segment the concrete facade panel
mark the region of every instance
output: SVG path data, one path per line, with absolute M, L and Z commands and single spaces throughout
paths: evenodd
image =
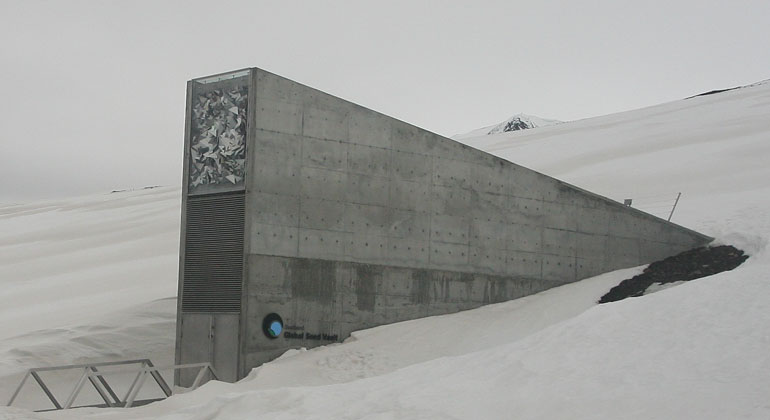
M 426 131 L 405 122 L 393 119 L 390 123 L 391 125 L 391 146 L 394 151 L 404 152 L 426 156 L 430 156 L 430 152 L 432 145 L 436 140 Z
M 345 201 L 348 194 L 348 176 L 347 172 L 337 171 L 325 169 L 302 167 L 300 172 L 301 186 L 301 193 L 303 197 L 315 198 L 339 201 Z
M 408 267 L 418 267 L 424 264 L 428 257 L 430 250 L 430 242 L 427 240 L 416 240 L 390 237 L 388 240 L 388 253 L 387 257 L 396 265 Z
M 471 246 L 469 249 L 469 263 L 477 272 L 494 274 L 499 273 L 504 273 L 506 269 L 506 264 L 507 252 L 504 248 L 486 247 L 477 247 Z
M 282 297 L 286 299 L 290 298 L 291 290 L 287 281 L 288 277 L 288 268 L 285 259 L 279 258 L 264 258 L 260 255 L 254 254 L 247 255 L 248 266 L 255 283 L 261 286 L 258 288 L 252 288 L 247 290 L 247 295 L 253 297 L 266 295 L 273 295 Z
M 545 254 L 543 255 L 542 272 L 542 279 L 544 280 L 567 283 L 570 282 L 575 281 L 576 277 L 575 257 L 559 255 L 551 255 Z
M 391 174 L 391 150 L 375 147 L 355 144 L 351 144 L 348 151 L 348 164 L 350 173 L 362 174 L 371 176 L 388 178 Z
M 252 223 L 249 236 L 249 252 L 256 254 L 291 256 L 295 256 L 299 255 L 299 250 L 298 246 L 299 242 L 299 227 L 284 226 L 261 223 Z
M 455 216 L 468 216 L 471 210 L 471 190 L 455 187 L 450 187 L 437 185 L 433 185 L 431 189 L 432 193 L 432 197 L 430 201 L 433 214 Z
M 432 200 L 432 188 L 430 184 L 401 180 L 392 179 L 390 183 L 389 196 L 389 205 L 396 209 L 409 210 L 420 212 L 429 212 L 433 209 Z
M 469 188 L 471 175 L 471 164 L 458 160 L 434 157 L 432 170 L 433 178 L 433 184 L 449 187 Z
M 296 104 L 274 100 L 265 100 L 257 99 L 257 107 L 260 109 L 256 116 L 256 127 L 260 130 L 271 131 L 289 134 L 294 134 L 299 135 L 303 134 L 303 117 L 302 108 Z
M 605 267 L 603 258 L 592 257 L 594 258 L 577 258 L 576 261 L 577 267 L 576 274 L 577 278 L 581 279 L 595 276 L 602 273 L 608 271 Z
M 543 255 L 540 253 L 527 252 L 511 250 L 506 251 L 506 274 L 512 276 L 518 276 L 526 278 L 542 278 L 542 267 Z
M 411 270 L 405 269 L 395 269 L 391 270 L 383 270 L 381 282 L 378 286 L 377 293 L 398 296 L 406 296 L 411 298 L 412 295 L 411 290 L 413 280 L 411 276 Z
M 508 218 L 507 214 L 510 210 L 508 206 L 510 197 L 501 194 L 489 192 L 470 190 L 470 215 L 473 219 L 482 221 L 500 223 L 507 223 Z
M 353 111 L 350 119 L 349 138 L 352 143 L 363 145 L 372 146 L 389 150 L 391 149 L 391 141 L 392 121 L 388 118 L 382 118 L 382 115 L 370 110 L 360 107 L 356 107 Z
M 505 169 L 507 173 L 505 177 L 511 181 L 505 186 L 505 192 L 507 195 L 538 200 L 542 200 L 542 194 L 539 189 L 540 181 L 543 176 L 531 170 L 515 165 Z
M 394 209 L 387 206 L 349 203 L 345 203 L 347 216 L 347 231 L 362 234 L 385 237 L 389 234 L 394 218 Z
M 304 139 L 300 136 L 278 132 L 274 132 L 262 130 L 256 130 L 255 135 L 255 141 L 253 145 L 249 145 L 248 152 L 251 160 L 262 163 L 269 162 L 267 163 L 284 162 L 289 161 L 299 163 L 297 159 L 301 157 L 301 151 L 302 143 Z
M 434 240 L 430 242 L 430 266 L 449 271 L 461 269 L 467 266 L 469 260 L 468 256 L 469 246 L 464 244 L 439 242 Z
M 668 251 L 669 248 L 667 244 L 662 242 L 646 240 L 639 240 L 640 252 L 640 259 L 643 261 L 657 261 L 665 258 L 669 256 Z
M 255 162 L 253 172 L 254 176 L 263 179 L 254 190 L 258 192 L 289 195 L 299 195 L 301 184 L 301 169 L 298 158 L 296 161 L 286 161 L 281 165 L 275 163 L 275 161 L 259 161 Z
M 607 250 L 607 236 L 603 235 L 597 235 L 578 232 L 576 235 L 576 256 L 579 258 L 591 258 L 595 259 L 605 254 Z
M 609 235 L 609 221 L 606 215 L 606 213 L 599 209 L 583 208 L 576 208 L 576 217 L 577 231 L 583 233 L 599 235 Z
M 414 240 L 430 240 L 431 219 L 429 214 L 406 210 L 392 209 L 392 217 L 390 221 L 390 228 L 387 234 L 392 237 L 409 239 Z
M 698 236 L 694 232 L 682 230 L 673 230 L 669 229 L 669 239 L 671 243 L 684 247 L 689 248 L 695 247 L 699 242 Z
M 542 202 L 543 216 L 543 225 L 555 229 L 574 231 L 577 231 L 577 220 L 576 215 L 578 208 L 572 205 L 550 202 Z
M 513 196 L 508 196 L 507 205 L 509 211 L 505 214 L 507 222 L 510 224 L 514 224 L 533 225 L 542 226 L 543 222 L 542 201 L 538 200 Z
M 470 187 L 476 191 L 501 195 L 506 193 L 507 186 L 512 180 L 508 178 L 508 172 L 504 170 L 504 166 L 500 164 L 496 164 L 492 166 L 477 164 L 471 165 L 471 178 Z
M 392 173 L 393 179 L 424 183 L 425 184 L 430 184 L 432 180 L 432 167 L 425 164 L 426 155 L 392 150 Z
M 256 71 L 255 74 L 256 83 L 253 89 L 256 97 L 267 100 L 271 100 L 301 104 L 306 93 L 307 87 L 293 81 L 265 71 Z
M 470 219 L 466 217 L 445 215 L 433 215 L 431 218 L 431 241 L 438 241 L 446 243 L 469 244 L 469 239 Z
M 353 203 L 384 206 L 389 204 L 389 199 L 390 183 L 388 179 L 384 178 L 354 173 L 348 173 L 347 178 L 348 181 L 346 191 L 346 201 Z
M 543 248 L 543 228 L 540 226 L 535 226 L 520 224 L 512 224 L 507 227 L 506 235 L 507 249 L 511 250 L 527 252 L 534 252 L 541 253 Z
M 347 259 L 348 253 L 352 240 L 353 234 L 348 232 L 341 232 L 328 230 L 324 230 L 300 228 L 299 233 L 300 237 L 299 242 L 299 255 L 310 258 L 333 259 Z
M 374 263 L 388 258 L 388 237 L 354 233 L 351 239 L 351 250 L 352 260 L 359 262 L 369 262 Z
M 559 182 L 557 193 L 553 201 L 581 208 L 596 208 L 598 203 L 597 197 L 587 194 L 583 191 L 565 183 Z
M 348 159 L 348 150 L 349 144 L 334 140 L 324 140 L 307 137 L 302 140 L 302 166 L 328 169 L 340 171 L 347 171 Z
M 346 214 L 346 203 L 342 202 L 315 198 L 302 198 L 299 222 L 301 228 L 336 231 L 348 231 L 349 223 Z
M 561 193 L 569 191 L 562 182 L 553 178 L 545 177 L 546 178 L 541 178 L 537 184 L 538 195 L 540 199 L 546 202 L 560 203 L 561 204 L 574 206 L 576 204 L 570 199 L 570 195 L 568 194 L 564 197 L 560 197 Z
M 500 249 L 505 250 L 507 246 L 508 240 L 507 232 L 510 227 L 506 224 L 495 221 L 487 221 L 478 219 L 470 220 L 470 245 L 475 247 Z
M 258 223 L 279 225 L 284 226 L 297 227 L 299 222 L 300 201 L 298 196 L 292 196 L 267 193 L 255 192 L 247 196 L 248 206 L 251 210 L 250 216 L 252 221 Z
M 623 237 L 609 236 L 607 240 L 607 248 L 605 252 L 605 263 L 608 269 L 612 269 L 635 266 L 642 264 L 639 243 L 639 239 L 627 238 Z
M 303 109 L 302 132 L 303 136 L 321 139 L 344 141 L 348 140 L 348 116 L 345 110 L 327 108 L 323 109 L 309 106 L 305 106 Z
M 567 256 L 572 257 L 576 257 L 577 241 L 577 235 L 575 231 L 547 228 L 543 228 L 542 252 L 545 254 Z

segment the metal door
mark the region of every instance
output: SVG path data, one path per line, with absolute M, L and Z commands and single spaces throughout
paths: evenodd
M 212 363 L 221 381 L 233 382 L 237 381 L 238 354 L 239 314 L 213 314 L 213 324 Z
M 185 364 L 206 362 L 210 362 L 212 350 L 211 328 L 212 314 L 203 314 L 193 313 L 191 314 L 183 314 L 181 329 L 180 364 Z M 197 371 L 192 369 L 182 369 L 179 374 L 179 385 L 185 387 L 189 387 L 193 384 Z
M 221 381 L 233 382 L 237 381 L 239 314 L 209 314 L 193 313 L 191 314 L 183 314 L 182 319 L 181 353 L 180 358 L 180 364 L 211 362 Z M 185 369 L 180 372 L 179 385 L 185 387 L 191 386 L 197 373 L 197 369 Z

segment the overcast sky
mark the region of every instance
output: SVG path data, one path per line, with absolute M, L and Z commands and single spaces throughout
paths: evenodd
M 648 0 L 566 1 L 305 1 L 0 1 L 0 78 L 3 90 L 0 105 L 0 204 L 156 185 L 180 185 L 186 80 L 245 67 L 259 67 L 446 136 L 497 123 L 518 112 L 563 120 L 574 120 L 667 102 L 709 90 L 747 84 L 770 78 L 770 1 Z

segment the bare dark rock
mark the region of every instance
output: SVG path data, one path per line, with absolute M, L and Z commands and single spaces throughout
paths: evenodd
M 642 296 L 649 286 L 655 283 L 663 284 L 684 281 L 688 281 L 734 269 L 744 262 L 748 257 L 743 251 L 727 245 L 712 247 L 704 247 L 693 249 L 651 264 L 640 274 L 630 279 L 624 280 L 599 299 L 599 303 L 607 303 L 622 300 L 628 297 Z

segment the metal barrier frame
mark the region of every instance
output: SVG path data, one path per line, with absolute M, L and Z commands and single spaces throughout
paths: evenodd
M 73 403 L 85 385 L 86 380 L 90 382 L 105 403 L 107 407 L 122 407 L 129 408 L 138 402 L 147 403 L 159 400 L 158 399 L 137 401 L 136 398 L 149 374 L 160 387 L 166 398 L 172 395 L 172 390 L 159 371 L 164 370 L 175 370 L 198 368 L 198 373 L 190 389 L 193 390 L 200 386 L 208 370 L 213 379 L 218 379 L 218 375 L 210 363 L 197 363 L 157 367 L 148 359 L 140 359 L 136 360 L 70 365 L 29 369 L 6 406 L 11 406 L 30 376 L 35 380 L 57 410 L 73 408 Z M 69 370 L 82 369 L 83 373 L 62 406 L 40 376 L 39 372 Z M 137 373 L 124 398 L 120 399 L 103 375 L 110 373 L 133 373 Z M 138 363 L 138 367 L 107 372 L 102 372 L 98 368 L 117 366 L 136 365 Z

